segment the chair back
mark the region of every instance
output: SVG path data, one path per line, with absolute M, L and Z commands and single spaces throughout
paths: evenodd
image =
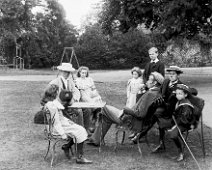
M 190 97 L 189 95 L 189 100 L 194 107 L 194 112 L 193 112 L 195 116 L 196 119 L 196 123 L 195 128 L 197 128 L 200 118 L 201 118 L 201 120 L 202 120 L 201 116 L 202 118 L 202 113 L 204 106 L 204 100 L 202 98 L 195 96 L 191 95 Z
M 51 117 L 51 114 L 47 106 L 44 106 L 45 114 L 47 123 L 46 121 L 46 125 L 44 130 L 46 133 L 46 137 L 49 138 L 53 137 L 52 131 L 53 132 L 54 117 Z
M 193 95 L 189 97 L 189 101 L 191 102 L 194 107 L 194 113 L 198 118 L 199 119 L 202 114 L 202 113 L 204 106 L 204 100 L 202 98 L 195 96 L 193 96 Z

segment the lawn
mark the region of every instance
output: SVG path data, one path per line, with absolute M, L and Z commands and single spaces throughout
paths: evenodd
M 0 104 L 1 108 L 0 119 L 2 120 L 0 124 L 0 132 L 1 136 L 0 141 L 0 169 L 3 170 L 13 169 L 24 170 L 46 170 L 50 169 L 50 160 L 44 161 L 43 157 L 47 147 L 47 142 L 44 137 L 43 132 L 43 126 L 33 124 L 33 115 L 39 110 L 40 95 L 45 87 L 47 82 L 19 81 L 1 81 L 0 85 L 1 93 Z M 73 169 L 99 170 L 108 169 L 133 170 L 137 169 L 144 170 L 151 170 L 155 169 L 162 170 L 179 170 L 184 169 L 189 170 L 198 169 L 188 152 L 186 150 L 186 157 L 185 161 L 178 163 L 171 159 L 177 152 L 172 141 L 170 141 L 168 135 L 166 141 L 167 151 L 159 154 L 151 154 L 150 149 L 145 143 L 141 144 L 143 155 L 139 155 L 137 147 L 129 144 L 128 140 L 124 146 L 119 146 L 117 152 L 114 152 L 115 140 L 115 129 L 114 125 L 106 136 L 106 146 L 103 146 L 101 153 L 98 153 L 98 149 L 87 145 L 85 145 L 85 155 L 95 162 L 91 165 L 79 165 L 75 164 L 74 160 L 68 161 L 59 147 L 57 150 L 57 165 L 53 168 L 66 170 Z M 117 81 L 115 82 L 106 82 L 103 84 L 97 84 L 100 93 L 107 102 L 121 109 L 125 105 L 126 97 L 125 93 L 126 81 Z M 206 127 L 205 126 L 206 146 L 207 155 L 204 161 L 202 154 L 197 134 L 193 132 L 189 138 L 189 144 L 203 170 L 208 170 L 212 168 L 212 145 L 211 140 L 212 132 L 210 128 Z M 149 139 L 152 147 L 156 145 L 158 141 L 158 133 L 156 129 L 152 129 L 149 135 Z M 190 84 L 197 79 L 186 79 Z M 203 78 L 200 76 L 201 84 L 204 84 Z M 198 87 L 203 87 L 199 83 Z

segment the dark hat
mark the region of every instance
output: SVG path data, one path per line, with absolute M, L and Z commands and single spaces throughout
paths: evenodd
M 155 79 L 158 83 L 162 85 L 164 80 L 164 76 L 163 78 L 162 74 L 159 73 L 155 71 L 156 72 L 152 72 L 151 75 L 153 75 Z
M 63 102 L 67 101 L 65 102 L 67 102 L 71 100 L 73 96 L 72 94 L 73 93 L 67 90 L 64 90 L 62 89 L 59 95 L 59 99 Z
M 183 72 L 180 67 L 176 66 L 171 66 L 167 69 L 166 70 L 167 72 L 174 71 L 179 74 L 183 73 Z
M 191 93 L 190 89 L 187 85 L 183 84 L 177 84 L 177 85 L 176 89 L 180 89 L 190 94 Z

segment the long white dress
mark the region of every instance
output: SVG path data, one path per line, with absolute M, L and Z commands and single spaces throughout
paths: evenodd
M 136 78 L 138 79 L 132 78 L 128 80 L 127 87 L 127 99 L 126 106 L 130 108 L 132 108 L 136 103 L 136 96 L 144 86 L 143 79 L 141 78 Z
M 53 129 L 53 134 L 56 135 L 61 135 L 61 136 L 65 134 L 71 137 L 73 136 L 76 138 L 77 142 L 77 143 L 81 143 L 85 141 L 86 140 L 88 135 L 84 127 L 81 126 L 77 124 L 63 116 L 62 109 L 63 111 L 64 107 L 56 98 L 54 101 L 51 101 L 47 102 L 45 106 L 47 107 L 50 112 L 52 118 L 54 118 Z
M 101 98 L 96 89 L 93 79 L 91 77 L 87 77 L 83 78 L 80 77 L 76 79 L 76 84 L 81 93 L 81 100 L 84 102 L 98 102 L 102 99 Z

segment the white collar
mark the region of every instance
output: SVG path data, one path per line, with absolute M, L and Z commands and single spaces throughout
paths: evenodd
M 58 109 L 63 110 L 65 109 L 63 105 L 57 100 L 59 99 L 55 99 L 54 101 L 53 99 L 53 103 Z
M 156 63 L 160 60 L 157 58 L 153 61 L 152 59 L 150 62 L 151 63 Z

